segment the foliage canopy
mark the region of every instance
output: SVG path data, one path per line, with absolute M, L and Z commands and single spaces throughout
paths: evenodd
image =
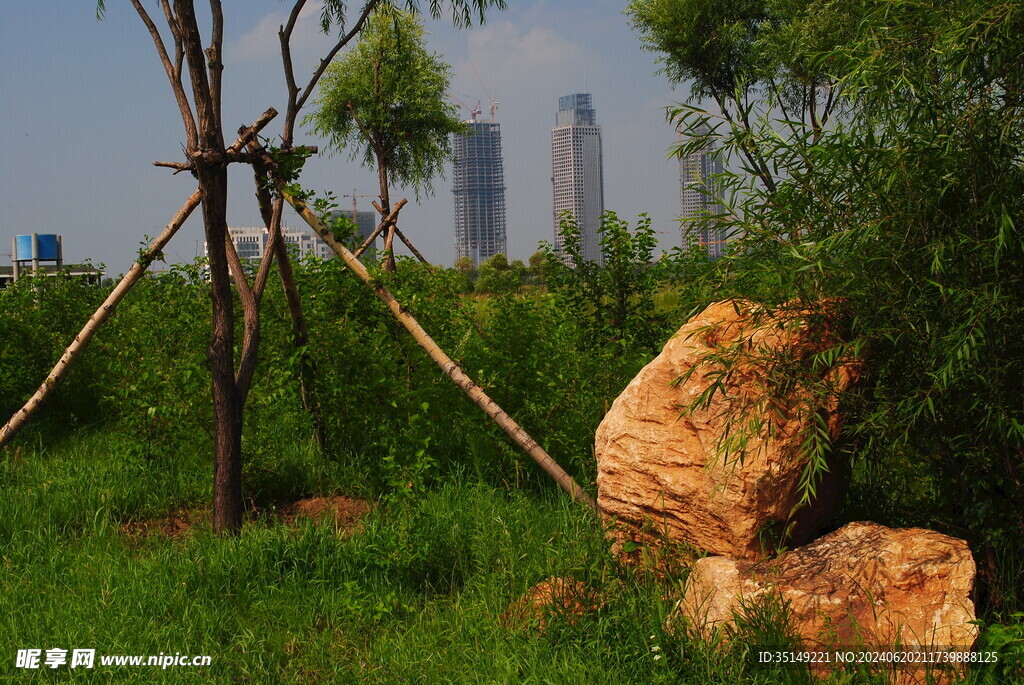
M 742 235 L 727 272 L 746 275 L 721 282 L 723 294 L 747 297 L 778 306 L 805 307 L 825 300 L 842 303 L 848 320 L 847 342 L 808 362 L 825 365 L 855 350 L 866 356 L 869 371 L 850 404 L 849 456 L 870 464 L 877 488 L 899 487 L 909 493 L 937 492 L 938 508 L 908 522 L 939 525 L 969 538 L 982 553 L 1021 557 L 1020 541 L 1024 528 L 1024 306 L 1024 246 L 1020 232 L 1024 203 L 1024 141 L 1022 80 L 1024 13 L 1019 2 L 925 2 L 862 0 L 853 3 L 768 1 L 744 3 L 723 10 L 696 0 L 634 0 L 629 11 L 649 47 L 663 52 L 668 77 L 692 82 L 692 100 L 670 111 L 684 135 L 681 154 L 715 141 L 732 163 L 721 194 L 732 230 Z M 702 97 L 715 101 L 717 111 L 700 107 Z
M 373 12 L 355 46 L 329 67 L 323 78 L 315 112 L 304 120 L 316 134 L 325 136 L 334 150 L 348 149 L 351 160 L 359 159 L 364 166 L 385 168 L 391 180 L 413 187 L 418 192 L 431 190 L 431 178 L 444 171 L 444 164 L 451 154 L 451 135 L 465 130 L 457 115 L 457 108 L 445 98 L 450 80 L 450 67 L 435 54 L 429 53 L 423 45 L 424 29 L 419 20 L 410 13 L 388 8 Z

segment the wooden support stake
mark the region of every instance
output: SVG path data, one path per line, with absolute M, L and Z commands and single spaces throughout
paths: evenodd
M 283 184 L 278 184 L 278 191 L 293 207 L 302 218 L 363 282 L 370 286 L 417 342 L 449 377 L 464 391 L 469 398 L 489 416 L 547 473 L 577 502 L 597 512 L 597 504 L 583 490 L 570 475 L 565 472 L 535 440 L 531 437 L 498 405 L 438 346 L 410 313 L 400 305 L 387 288 L 373 280 L 361 262 L 340 243 L 336 241 L 327 228 L 309 208 L 286 191 Z
M 356 258 L 360 257 L 369 247 L 373 242 L 384 230 L 389 225 L 397 221 L 398 214 L 403 207 L 407 204 L 408 200 L 404 198 L 398 202 L 392 210 L 390 214 L 383 218 L 379 225 L 353 253 Z M 383 215 L 383 210 L 380 209 L 378 204 L 374 201 L 374 205 Z
M 132 266 L 119 283 L 92 316 L 66 350 L 51 372 L 24 406 L 13 415 L 0 431 L 0 450 L 6 446 L 29 420 L 60 382 L 68 369 L 132 287 L 139 281 L 152 261 L 159 258 L 165 246 L 201 201 L 200 191 L 196 190 L 172 219 L 164 230 Z M 278 113 L 270 107 L 252 126 L 245 130 L 228 150 L 231 154 L 238 152 L 264 128 Z
M 163 231 L 133 265 L 120 282 L 96 311 L 66 350 L 51 372 L 24 406 L 13 415 L 0 431 L 0 449 L 6 446 L 29 420 L 39 407 L 57 386 L 70 366 L 113 312 L 116 306 L 143 275 L 151 262 L 159 256 L 163 248 L 192 212 L 200 203 L 200 191 L 196 190 Z
M 420 262 L 429 266 L 429 262 L 425 258 L 412 244 L 410 240 L 403 234 L 396 224 L 394 228 L 395 233 L 417 258 Z

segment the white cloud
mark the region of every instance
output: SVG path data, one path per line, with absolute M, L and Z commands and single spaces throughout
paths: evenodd
M 266 15 L 250 30 L 235 40 L 229 41 L 226 47 L 226 60 L 230 62 L 255 61 L 280 56 L 279 30 L 288 20 L 288 12 L 271 12 Z M 331 40 L 321 32 L 319 21 L 323 2 L 315 1 L 304 6 L 293 30 L 291 43 L 293 52 L 306 51 L 326 44 Z
M 510 21 L 499 21 L 475 30 L 468 35 L 468 65 L 460 65 L 459 71 L 465 73 L 470 65 L 487 78 L 509 85 L 533 82 L 540 78 L 560 72 L 581 58 L 583 52 L 578 46 L 547 28 L 533 27 L 526 31 Z

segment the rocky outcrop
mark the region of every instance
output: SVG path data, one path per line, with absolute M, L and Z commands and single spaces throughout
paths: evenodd
M 605 518 L 616 523 L 619 539 L 636 541 L 637 532 L 646 526 L 657 537 L 686 542 L 711 553 L 755 560 L 788 529 L 790 547 L 807 540 L 839 500 L 841 467 L 834 463 L 810 506 L 800 507 L 799 483 L 807 460 L 802 448 L 809 431 L 819 429 L 835 439 L 841 424 L 837 398 L 856 379 L 856 365 L 843 361 L 823 370 L 817 379 L 828 381 L 829 392 L 812 398 L 804 385 L 783 393 L 777 383 L 784 366 L 791 368 L 834 343 L 827 306 L 820 312 L 796 311 L 761 317 L 749 302 L 726 301 L 712 304 L 682 327 L 659 355 L 640 372 L 615 401 L 596 433 L 598 504 Z M 746 433 L 745 443 L 725 444 Z M 682 409 L 697 403 L 701 406 L 687 413 Z
M 783 607 L 791 628 L 807 650 L 862 647 L 885 650 L 897 647 L 921 646 L 968 651 L 978 635 L 971 593 L 975 575 L 975 563 L 966 542 L 926 529 L 892 529 L 873 523 L 851 523 L 817 541 L 760 564 L 711 556 L 695 563 L 669 626 L 678 626 L 680 620 L 699 636 L 709 641 L 736 623 L 734 618 L 750 607 L 766 606 Z M 898 673 L 895 682 L 924 682 L 922 669 L 909 668 Z

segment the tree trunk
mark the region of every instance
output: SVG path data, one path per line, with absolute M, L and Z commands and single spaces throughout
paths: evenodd
M 341 244 L 337 242 L 316 215 L 286 191 L 283 184 L 279 184 L 278 190 L 303 218 L 359 278 L 369 285 L 420 345 L 447 375 L 489 416 L 546 472 L 576 501 L 596 511 L 598 507 L 569 474 L 565 472 L 535 440 L 531 437 L 477 385 L 463 371 L 430 337 L 411 314 L 401 306 L 384 286 L 374 282 L 364 266 Z
M 214 419 L 214 469 L 213 528 L 216 534 L 240 530 L 242 521 L 241 452 L 242 408 L 235 377 L 234 360 L 234 308 L 225 242 L 228 238 L 226 215 L 227 195 L 227 164 L 207 162 L 202 156 L 209 153 L 224 154 L 224 138 L 221 124 L 220 81 L 220 59 L 219 0 L 211 0 L 214 11 L 214 27 L 212 45 L 204 52 L 194 8 L 189 0 L 174 0 L 177 29 L 180 34 L 184 56 L 188 66 L 199 133 L 197 144 L 188 146 L 187 154 L 193 163 L 200 188 L 208 252 L 213 331 L 209 351 Z
M 383 153 L 378 152 L 377 156 L 378 174 L 380 193 L 381 217 L 388 217 L 391 213 L 389 193 L 389 183 L 386 163 Z M 383 269 L 391 273 L 397 270 L 393 250 L 395 222 L 391 221 L 384 229 L 385 233 L 385 249 L 386 260 Z
M 203 196 L 203 211 L 208 252 L 213 331 L 209 349 L 214 415 L 214 468 L 213 527 L 215 532 L 222 533 L 240 529 L 242 521 L 241 452 L 242 410 L 235 380 L 234 359 L 234 313 L 225 242 L 227 238 L 226 205 L 227 187 L 227 171 L 225 167 L 196 166 Z

